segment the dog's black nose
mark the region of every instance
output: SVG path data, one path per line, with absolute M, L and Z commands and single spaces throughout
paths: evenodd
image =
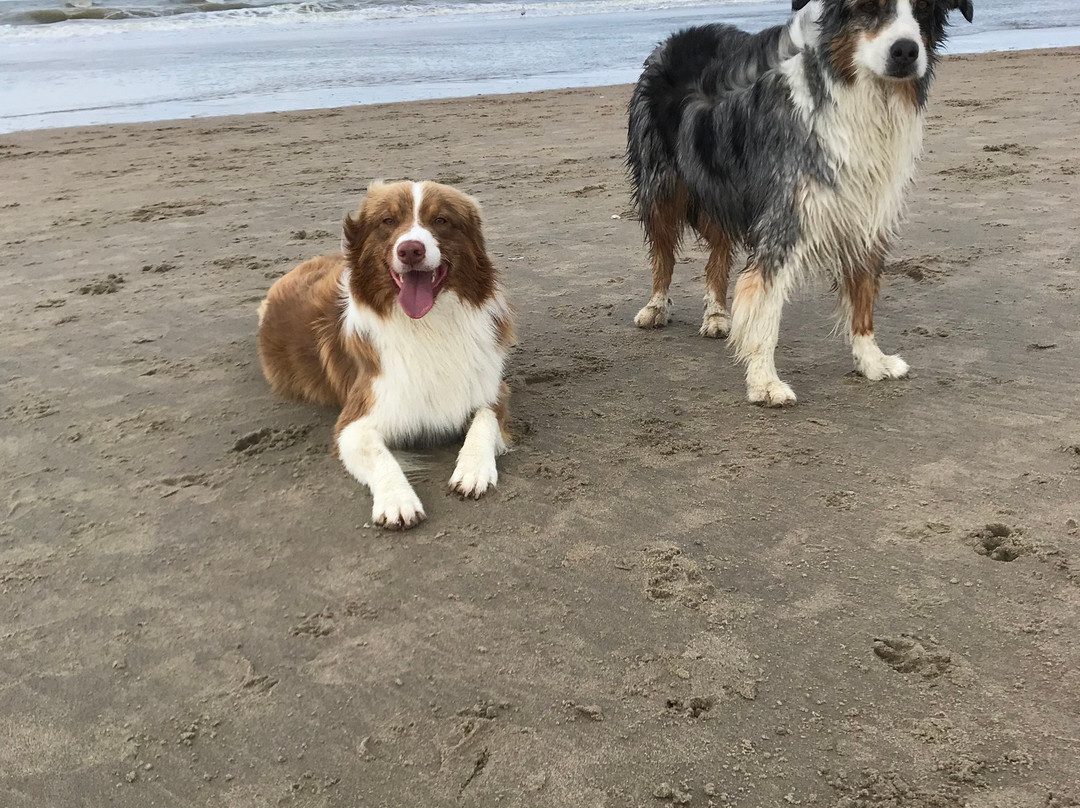
M 425 259 L 426 251 L 424 244 L 417 240 L 408 240 L 400 243 L 397 248 L 397 255 L 400 261 L 407 265 L 413 265 L 419 263 Z
M 919 54 L 919 46 L 917 42 L 911 39 L 906 38 L 895 41 L 890 50 L 890 59 L 897 67 L 906 68 L 910 67 L 917 61 Z

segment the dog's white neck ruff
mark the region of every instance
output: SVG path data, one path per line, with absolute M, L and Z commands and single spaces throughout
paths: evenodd
M 373 405 L 367 416 L 388 444 L 398 444 L 439 439 L 459 433 L 478 408 L 496 405 L 505 361 L 505 350 L 499 345 L 498 320 L 509 315 L 508 305 L 501 290 L 478 307 L 462 299 L 452 289 L 442 292 L 431 311 L 420 320 L 411 319 L 396 303 L 385 318 L 358 304 L 348 293 L 348 270 L 344 271 L 341 283 L 347 301 L 344 317 L 344 328 L 368 342 L 378 355 L 381 371 L 373 383 Z
M 828 186 L 808 177 L 801 190 L 803 260 L 808 270 L 834 272 L 866 257 L 892 237 L 904 213 L 906 191 L 914 177 L 917 161 L 921 153 L 924 117 L 920 109 L 881 80 L 859 72 L 855 81 L 849 85 L 827 80 L 829 100 L 819 108 L 807 84 L 803 53 L 781 65 L 791 88 L 792 101 L 823 148 L 834 182 Z

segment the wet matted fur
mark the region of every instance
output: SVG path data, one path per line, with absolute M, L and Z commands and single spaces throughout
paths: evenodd
M 876 346 L 872 316 L 886 250 L 900 220 L 905 195 L 921 151 L 925 104 L 951 10 L 959 9 L 970 22 L 973 12 L 970 0 L 795 0 L 792 20 L 755 36 L 723 24 L 694 27 L 676 33 L 650 54 L 630 100 L 627 159 L 633 191 L 652 258 L 653 294 L 635 320 L 640 327 L 660 327 L 668 322 L 674 255 L 687 224 L 710 246 L 702 336 L 730 336 L 737 358 L 746 363 L 748 399 L 775 407 L 795 402 L 794 391 L 777 376 L 774 360 L 782 306 L 798 281 L 818 273 L 830 279 L 839 293 L 840 310 L 858 372 L 870 379 L 904 377 L 909 367 L 899 356 L 887 356 Z M 750 258 L 737 283 L 730 315 L 727 309 L 728 274 L 735 249 L 746 248 Z

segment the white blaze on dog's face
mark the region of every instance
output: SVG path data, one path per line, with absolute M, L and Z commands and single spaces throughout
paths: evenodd
M 856 44 L 852 55 L 854 64 L 860 68 L 885 79 L 906 80 L 925 76 L 929 62 L 925 26 L 929 24 L 929 19 L 934 13 L 935 0 L 846 0 L 851 16 L 851 23 L 858 31 Z
M 399 290 L 399 303 L 408 315 L 416 320 L 422 317 L 434 306 L 435 298 L 446 278 L 448 267 L 443 261 L 439 244 L 433 232 L 426 227 L 421 214 L 424 192 L 424 185 L 415 181 L 412 185 L 412 207 L 409 220 L 403 224 L 409 228 L 395 240 L 392 248 L 391 275 Z M 436 216 L 433 224 L 446 224 L 446 217 Z

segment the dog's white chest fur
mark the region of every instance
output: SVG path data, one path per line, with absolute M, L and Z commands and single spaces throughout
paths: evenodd
M 893 235 L 903 214 L 906 191 L 913 178 L 922 147 L 923 114 L 898 93 L 887 90 L 878 80 L 860 77 L 850 86 L 832 85 L 833 102 L 816 111 L 799 70 L 792 76 L 793 98 L 822 145 L 835 182 L 827 185 L 810 179 L 803 188 L 801 228 L 806 242 L 804 258 L 813 270 L 837 272 L 849 259 L 871 254 Z
M 402 443 L 425 438 L 435 438 L 460 432 L 478 408 L 495 405 L 498 398 L 505 357 L 497 332 L 497 318 L 507 315 L 507 305 L 501 293 L 479 307 L 463 301 L 453 291 L 445 291 L 439 296 L 433 309 L 420 320 L 412 320 L 396 304 L 388 317 L 382 318 L 350 299 L 346 311 L 346 327 L 370 343 L 378 355 L 381 370 L 373 385 L 374 403 L 368 415 L 373 425 L 389 443 Z

